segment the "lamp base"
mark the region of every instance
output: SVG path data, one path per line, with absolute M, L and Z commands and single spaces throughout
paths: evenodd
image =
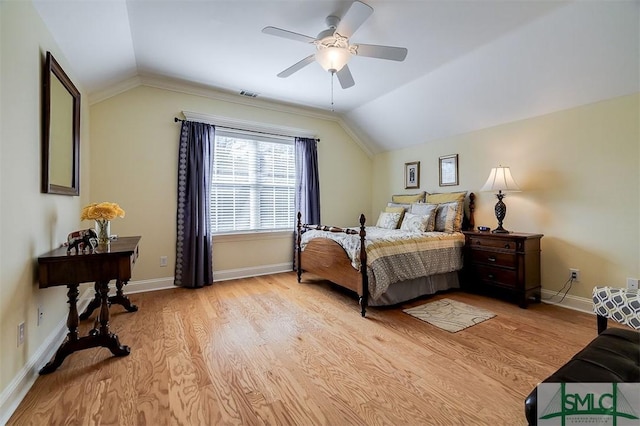
M 503 225 L 503 220 L 506 215 L 507 208 L 503 201 L 504 195 L 500 189 L 499 192 L 496 196 L 499 199 L 495 206 L 495 213 L 498 223 L 498 227 L 491 232 L 494 233 L 509 233 L 509 231 L 503 228 L 502 223 Z
M 501 227 L 499 227 L 491 231 L 493 233 L 502 233 L 507 234 L 511 232 Z

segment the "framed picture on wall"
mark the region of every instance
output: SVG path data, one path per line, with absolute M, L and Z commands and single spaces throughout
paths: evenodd
M 405 189 L 419 188 L 420 184 L 419 185 L 420 175 L 420 161 L 415 162 L 405 163 Z
M 439 157 L 439 186 L 451 186 L 458 185 L 458 154 L 450 155 Z

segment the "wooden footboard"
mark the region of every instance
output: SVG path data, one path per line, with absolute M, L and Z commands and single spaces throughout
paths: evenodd
M 347 229 L 317 225 L 301 224 L 301 213 L 298 213 L 297 233 L 297 272 L 298 282 L 300 282 L 303 270 L 312 273 L 357 293 L 361 307 L 361 315 L 365 317 L 368 300 L 368 293 L 367 260 L 364 240 L 366 235 L 365 224 L 366 219 L 364 215 L 360 214 L 360 230 Z M 354 268 L 346 251 L 336 242 L 330 239 L 319 238 L 311 240 L 306 246 L 304 251 L 301 250 L 301 234 L 309 230 L 319 230 L 342 233 L 353 235 L 359 235 L 361 240 L 360 259 L 361 268 L 360 272 Z

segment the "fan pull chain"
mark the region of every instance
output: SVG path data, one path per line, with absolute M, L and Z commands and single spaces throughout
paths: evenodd
M 334 78 L 335 72 L 331 72 L 331 112 L 334 112 Z

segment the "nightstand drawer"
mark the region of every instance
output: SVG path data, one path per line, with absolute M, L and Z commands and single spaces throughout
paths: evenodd
M 512 270 L 488 267 L 479 265 L 475 265 L 475 269 L 478 279 L 488 284 L 495 285 L 499 285 L 505 287 L 516 288 L 517 278 L 516 271 Z
M 502 238 L 500 239 L 488 238 L 483 236 L 481 237 L 470 236 L 468 238 L 471 249 L 483 247 L 497 249 L 507 250 L 515 252 L 517 247 L 516 241 Z
M 494 265 L 503 267 L 514 268 L 517 264 L 517 259 L 515 253 L 514 254 L 499 252 L 494 252 L 486 250 L 471 250 L 471 261 L 476 264 L 479 263 L 489 265 Z

